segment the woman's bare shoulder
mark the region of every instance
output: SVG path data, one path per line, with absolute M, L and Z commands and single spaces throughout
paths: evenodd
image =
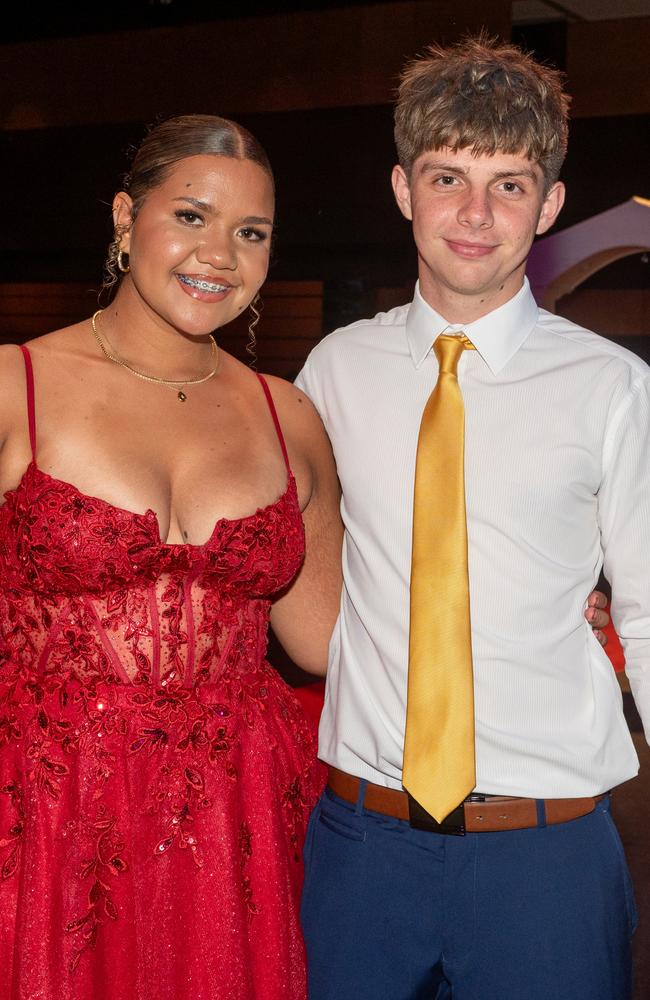
M 301 456 L 317 475 L 317 479 L 335 479 L 333 455 L 330 442 L 318 412 L 309 398 L 293 384 L 275 376 L 265 376 L 275 404 L 280 424 L 289 447 L 295 457 Z
M 14 422 L 23 416 L 26 394 L 26 363 L 23 353 L 18 344 L 1 344 L 0 349 L 0 440 L 4 441 Z M 48 364 L 58 356 L 63 359 L 65 355 L 80 349 L 81 341 L 80 332 L 83 327 L 83 322 L 38 337 L 28 341 L 24 345 L 28 350 L 30 358 Z
M 0 411 L 13 408 L 17 392 L 25 393 L 25 363 L 21 349 L 18 344 L 2 344 L 0 348 Z
M 26 409 L 26 383 L 25 364 L 22 353 L 17 344 L 2 344 L 0 348 L 0 448 L 3 448 L 6 441 L 13 430 L 20 420 L 24 420 Z
M 25 345 L 34 356 L 53 358 L 82 352 L 87 353 L 88 348 L 92 352 L 93 339 L 88 337 L 88 320 L 83 320 L 78 323 L 52 331 L 27 341 Z
M 292 383 L 278 376 L 265 373 L 260 373 L 268 386 L 281 424 L 285 433 L 316 434 L 325 434 L 319 415 L 310 399 Z M 222 352 L 222 370 L 225 376 L 246 393 L 249 399 L 259 401 L 260 388 L 257 373 L 230 354 Z
M 324 433 L 323 425 L 316 409 L 307 395 L 292 383 L 277 376 L 264 374 L 264 377 L 268 384 L 275 404 L 281 419 L 297 422 L 304 426 L 304 430 L 316 433 Z

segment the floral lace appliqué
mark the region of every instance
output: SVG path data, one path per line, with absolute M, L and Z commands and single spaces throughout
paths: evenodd
M 282 1000 L 303 997 L 297 905 L 300 883 L 299 849 L 309 808 L 320 792 L 321 774 L 315 761 L 315 738 L 289 691 L 265 660 L 269 613 L 273 597 L 289 584 L 304 558 L 304 535 L 293 477 L 281 499 L 244 519 L 219 521 L 205 546 L 163 545 L 154 513 L 125 512 L 45 474 L 33 462 L 0 511 L 0 948 L 14 966 L 0 959 L 0 995 L 8 974 L 30 995 L 57 996 L 62 975 L 74 977 L 65 994 L 89 1000 L 109 967 L 119 996 L 144 996 L 133 970 L 146 967 L 148 995 L 170 995 L 171 984 L 157 980 L 171 955 L 179 955 L 182 982 L 172 995 L 179 995 L 192 973 L 197 980 L 216 954 L 225 969 L 231 956 L 219 950 L 255 918 L 256 934 L 263 924 L 264 954 L 284 955 L 285 969 L 297 970 L 294 987 L 283 984 Z M 154 913 L 160 899 L 175 899 L 162 935 L 137 926 L 138 912 Z M 47 928 L 47 936 L 25 934 L 24 906 L 43 910 L 28 926 Z M 250 999 L 267 992 L 256 984 L 230 995 Z M 150 951 L 141 967 L 133 956 L 134 942 Z

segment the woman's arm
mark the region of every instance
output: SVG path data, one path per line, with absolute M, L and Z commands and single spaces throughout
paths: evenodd
M 288 590 L 274 602 L 271 612 L 271 625 L 283 648 L 298 666 L 308 672 L 322 676 L 326 673 L 329 641 L 339 610 L 341 586 L 341 564 L 342 526 L 340 516 L 340 491 L 331 447 L 319 417 L 309 400 L 295 389 L 291 388 L 294 399 L 283 409 L 282 420 L 295 451 L 295 441 L 304 459 L 302 465 L 308 469 L 310 495 L 303 512 L 306 540 L 305 558 L 302 568 Z M 286 419 L 293 411 L 296 415 L 296 420 Z M 299 432 L 295 426 L 299 419 Z
M 28 417 L 26 399 L 26 385 L 25 366 L 20 349 L 15 345 L 0 345 L 0 497 L 7 491 L 15 488 L 31 457 Z

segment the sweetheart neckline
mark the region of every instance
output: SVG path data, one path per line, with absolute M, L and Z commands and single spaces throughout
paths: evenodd
M 108 509 L 135 519 L 144 519 L 153 520 L 159 546 L 166 549 L 199 550 L 207 548 L 213 540 L 220 526 L 224 524 L 240 524 L 262 515 L 283 503 L 291 494 L 295 495 L 296 491 L 295 478 L 291 470 L 288 471 L 286 488 L 276 500 L 258 508 L 249 514 L 236 518 L 221 517 L 217 519 L 207 540 L 201 544 L 187 542 L 171 543 L 162 540 L 158 516 L 152 508 L 148 508 L 142 513 L 136 512 L 112 503 L 100 497 L 85 493 L 71 482 L 52 476 L 40 468 L 33 458 L 24 471 L 16 487 L 4 493 L 5 501 L 13 497 L 23 488 L 28 472 L 32 470 L 51 482 L 68 488 L 79 497 L 100 505 Z

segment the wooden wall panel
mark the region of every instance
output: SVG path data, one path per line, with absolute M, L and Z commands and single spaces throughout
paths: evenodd
M 258 369 L 287 378 L 294 378 L 311 348 L 321 339 L 323 331 L 323 283 L 319 281 L 288 282 L 290 281 L 267 282 L 262 291 L 263 305 L 260 322 L 256 328 Z M 22 283 L 0 284 L 0 343 L 19 343 L 86 318 L 97 309 L 97 291 L 85 283 Z M 216 333 L 222 347 L 246 363 L 250 360 L 245 348 L 248 341 L 247 318 L 243 316 Z
M 567 64 L 568 88 L 573 97 L 572 117 L 595 117 L 643 114 L 650 112 L 650 17 L 604 21 L 569 23 L 567 38 Z
M 631 337 L 650 338 L 650 289 L 605 289 L 577 288 L 575 291 L 559 300 L 554 311 L 563 316 L 591 330 L 611 339 L 617 339 Z
M 193 112 L 234 114 L 391 103 L 395 84 L 403 62 L 432 41 L 451 41 L 464 32 L 484 28 L 507 39 L 510 34 L 510 0 L 495 0 L 479 6 L 472 0 L 409 1 L 230 20 L 78 38 L 66 38 L 3 46 L 3 86 L 0 92 L 0 129 L 27 129 L 111 122 L 150 121 L 157 116 Z
M 89 316 L 97 309 L 97 288 L 91 288 L 87 283 L 73 282 L 68 283 L 46 282 L 33 283 L 18 282 L 0 284 L 0 343 L 22 342 L 71 324 Z

